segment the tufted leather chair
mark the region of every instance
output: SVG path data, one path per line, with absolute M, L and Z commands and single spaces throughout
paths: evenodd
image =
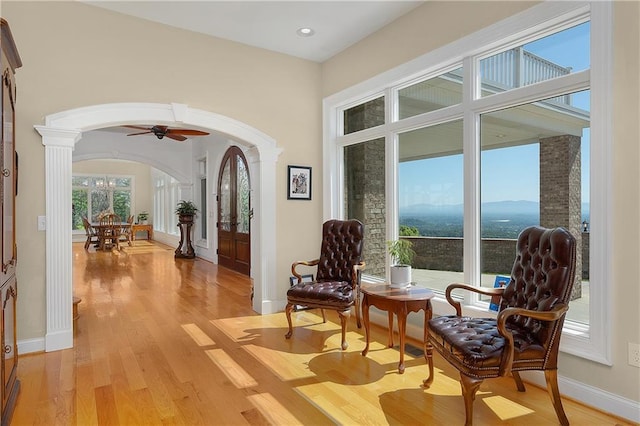
M 429 360 L 430 376 L 425 382 L 426 387 L 433 381 L 432 347 L 460 372 L 462 392 L 465 405 L 466 425 L 471 425 L 473 416 L 473 400 L 482 380 L 512 374 L 518 390 L 524 392 L 525 388 L 518 372 L 525 370 L 544 370 L 548 390 L 558 419 L 563 426 L 569 424 L 562 405 L 557 382 L 557 359 L 562 328 L 575 279 L 576 245 L 574 237 L 564 228 L 547 229 L 539 227 L 531 227 L 522 231 L 517 240 L 516 256 L 511 273 L 510 282 L 503 288 L 481 288 L 455 283 L 447 287 L 446 298 L 456 311 L 456 315 L 440 316 L 429 321 L 427 356 Z M 456 289 L 462 289 L 490 296 L 501 296 L 497 318 L 474 318 L 462 316 L 460 302 L 452 298 L 452 291 Z
M 363 224 L 357 220 L 329 220 L 323 224 L 321 251 L 319 258 L 311 261 L 298 261 L 293 263 L 291 269 L 293 275 L 297 278 L 298 282 L 287 291 L 287 305 L 285 310 L 289 326 L 289 330 L 285 337 L 290 338 L 293 332 L 292 327 L 291 313 L 296 306 L 325 309 L 336 310 L 340 318 L 342 330 L 342 350 L 346 349 L 348 345 L 345 339 L 347 320 L 354 305 L 356 310 L 357 326 L 361 328 L 360 313 L 360 271 L 364 269 L 364 264 L 361 260 L 364 230 Z M 302 275 L 295 270 L 299 265 L 310 266 L 317 266 L 315 280 L 310 282 L 302 282 Z

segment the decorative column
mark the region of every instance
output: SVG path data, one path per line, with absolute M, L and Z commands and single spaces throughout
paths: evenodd
M 42 142 L 45 147 L 46 238 L 46 299 L 47 309 L 45 347 L 46 352 L 54 351 L 73 347 L 72 288 L 72 237 L 71 233 L 72 221 L 71 213 L 72 185 L 72 151 L 81 134 L 79 130 L 54 129 L 44 126 L 34 126 L 42 136 Z
M 582 238 L 581 203 L 581 137 L 570 135 L 559 136 L 540 139 L 540 224 L 544 227 L 562 226 L 569 230 L 576 239 L 577 244 L 576 257 L 576 275 L 571 300 L 581 297 L 582 273 Z

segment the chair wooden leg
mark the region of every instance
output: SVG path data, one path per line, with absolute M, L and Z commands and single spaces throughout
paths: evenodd
M 547 390 L 551 398 L 552 402 L 554 408 L 560 424 L 564 426 L 568 426 L 569 422 L 564 411 L 561 400 L 558 386 L 557 377 L 557 370 L 545 370 L 544 372 L 547 385 Z
M 326 317 L 324 309 L 321 309 L 322 319 L 323 319 L 323 323 L 326 323 Z
M 289 302 L 286 306 L 285 311 L 288 323 L 288 328 L 289 326 L 288 332 L 285 336 L 286 339 L 289 339 L 292 335 L 292 326 L 291 313 L 295 305 L 290 303 Z
M 465 416 L 466 414 L 465 426 L 471 426 L 473 422 L 473 404 L 477 390 L 479 389 L 480 385 L 483 381 L 482 379 L 476 379 L 460 373 L 461 381 L 462 392 L 465 406 Z
M 525 392 L 526 390 L 525 386 L 518 372 L 517 371 L 513 371 L 511 372 L 516 384 L 517 390 L 520 392 Z
M 360 328 L 362 327 L 361 320 L 361 304 L 359 287 L 356 291 L 355 304 L 356 315 L 356 319 L 357 327 Z
M 89 245 L 90 247 L 91 237 L 87 237 L 87 239 L 84 245 L 84 249 L 88 251 Z
M 346 350 L 348 346 L 348 344 L 346 341 L 346 331 L 347 321 L 350 315 L 350 309 L 343 311 L 338 311 L 341 323 L 341 337 L 342 341 L 341 346 L 342 350 Z

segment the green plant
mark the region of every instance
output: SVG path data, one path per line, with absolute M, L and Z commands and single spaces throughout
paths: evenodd
M 138 214 L 138 219 L 139 221 L 143 221 L 148 220 L 149 214 L 148 212 L 144 211 Z
M 387 241 L 387 248 L 390 255 L 396 261 L 398 265 L 411 265 L 412 260 L 416 253 L 412 248 L 413 243 L 409 240 L 405 239 L 399 239 L 392 241 Z
M 191 201 L 189 201 L 181 200 L 177 205 L 175 213 L 179 215 L 195 215 L 198 209 L 196 208 L 195 204 Z

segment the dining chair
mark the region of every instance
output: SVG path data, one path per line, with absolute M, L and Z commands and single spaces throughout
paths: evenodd
M 127 222 L 122 224 L 120 231 L 119 242 L 127 242 L 129 246 L 132 246 L 132 227 L 134 219 L 134 215 L 130 215 L 127 220 Z
M 119 244 L 120 230 L 122 225 L 119 216 L 115 214 L 108 214 L 101 217 L 99 225 L 99 232 L 100 246 L 101 250 L 111 249 L 115 246 L 119 250 Z
M 99 243 L 99 238 L 98 234 L 96 230 L 90 223 L 86 217 L 82 217 L 84 227 L 86 235 L 86 241 L 84 246 L 85 250 L 89 250 L 88 249 L 92 243 Z
M 365 265 L 361 258 L 363 248 L 364 228 L 363 224 L 357 220 L 329 220 L 323 224 L 321 249 L 319 258 L 314 260 L 293 262 L 291 269 L 292 273 L 298 282 L 287 291 L 287 304 L 285 310 L 289 328 L 285 336 L 288 340 L 293 334 L 291 314 L 296 307 L 328 309 L 337 311 L 340 317 L 342 338 L 341 346 L 344 351 L 348 346 L 345 338 L 347 319 L 350 315 L 351 309 L 355 305 L 357 326 L 361 328 L 360 313 L 360 277 Z M 317 266 L 315 280 L 303 283 L 301 274 L 297 272 L 296 268 L 301 265 L 308 266 Z
M 516 244 L 516 255 L 508 284 L 501 288 L 484 288 L 455 283 L 448 286 L 445 293 L 447 301 L 455 308 L 456 314 L 440 316 L 428 321 L 428 334 L 427 357 L 429 361 L 429 377 L 424 383 L 427 387 L 433 379 L 432 347 L 459 372 L 467 425 L 471 425 L 473 418 L 473 400 L 484 379 L 512 375 L 518 391 L 525 392 L 525 387 L 518 372 L 528 370 L 538 370 L 544 372 L 548 392 L 560 424 L 567 426 L 569 422 L 563 409 L 557 381 L 557 365 L 560 339 L 574 283 L 576 279 L 576 240 L 565 228 L 548 229 L 534 226 L 521 231 Z M 456 289 L 468 291 L 499 298 L 499 310 L 496 318 L 477 318 L 462 315 L 461 299 L 451 294 Z

